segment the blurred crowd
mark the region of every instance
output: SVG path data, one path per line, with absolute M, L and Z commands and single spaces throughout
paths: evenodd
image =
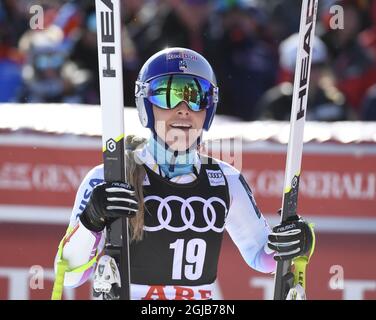
M 230 115 L 245 121 L 272 119 L 288 121 L 290 114 L 301 1 L 293 0 L 120 0 L 122 6 L 123 44 L 124 100 L 126 106 L 134 106 L 134 82 L 140 68 L 146 59 L 156 52 L 166 47 L 179 46 L 193 49 L 203 54 L 213 66 L 216 73 L 220 92 L 219 114 Z M 0 102 L 53 102 L 99 104 L 99 89 L 94 0 L 67 1 L 59 0 L 0 0 Z M 321 121 L 364 120 L 376 120 L 376 0 L 320 0 L 318 18 L 313 53 L 307 119 Z M 34 13 L 29 8 L 36 5 L 43 7 L 43 29 L 30 28 Z

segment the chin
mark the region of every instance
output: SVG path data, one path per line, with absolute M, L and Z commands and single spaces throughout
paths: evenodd
M 171 129 L 169 130 L 168 130 L 166 135 L 164 141 L 166 141 L 169 146 L 171 150 L 180 152 L 185 151 L 191 147 L 191 146 L 196 144 L 197 140 L 201 133 L 196 130 L 197 129 L 192 129 L 187 132 L 188 131 L 183 131 L 179 129 Z
M 187 150 L 188 149 L 193 145 L 196 143 L 197 139 L 190 141 L 190 139 L 186 138 L 176 141 L 176 140 L 170 143 L 168 143 L 169 147 L 174 151 L 182 152 Z
M 170 144 L 169 143 L 169 148 L 170 146 L 171 150 L 175 151 L 182 152 L 188 149 L 189 148 L 189 144 L 188 143 L 184 143 L 174 142 Z

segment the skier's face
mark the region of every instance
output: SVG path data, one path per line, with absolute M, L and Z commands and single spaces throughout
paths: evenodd
M 207 110 L 195 111 L 190 110 L 187 104 L 182 101 L 173 109 L 163 109 L 153 106 L 153 109 L 155 121 L 155 130 L 158 136 L 169 145 L 172 150 L 185 151 L 194 144 L 195 144 L 198 138 L 202 133 L 204 123 Z

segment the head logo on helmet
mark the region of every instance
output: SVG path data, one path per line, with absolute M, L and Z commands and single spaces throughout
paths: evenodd
M 182 71 L 186 70 L 188 68 L 187 64 L 185 60 L 181 60 L 179 63 L 179 69 Z
M 203 128 L 207 131 L 210 127 L 217 107 L 218 99 L 218 89 L 215 75 L 211 66 L 207 60 L 200 54 L 192 50 L 184 48 L 168 48 L 158 52 L 149 58 L 142 67 L 138 76 L 135 88 L 135 100 L 140 120 L 143 126 L 149 128 L 154 132 L 154 118 L 152 104 L 143 92 L 150 81 L 159 77 L 168 75 L 181 74 L 192 75 L 206 80 L 211 83 L 214 88 L 214 98 L 211 103 L 206 109 L 206 116 Z

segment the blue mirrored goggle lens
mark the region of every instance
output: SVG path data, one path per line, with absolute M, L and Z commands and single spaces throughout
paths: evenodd
M 211 107 L 213 104 L 213 97 L 214 87 L 209 81 L 192 75 L 166 75 L 151 80 L 149 84 L 149 88 L 147 96 L 150 102 L 158 107 L 165 109 L 173 109 L 182 101 L 186 101 L 192 111 L 199 111 Z

